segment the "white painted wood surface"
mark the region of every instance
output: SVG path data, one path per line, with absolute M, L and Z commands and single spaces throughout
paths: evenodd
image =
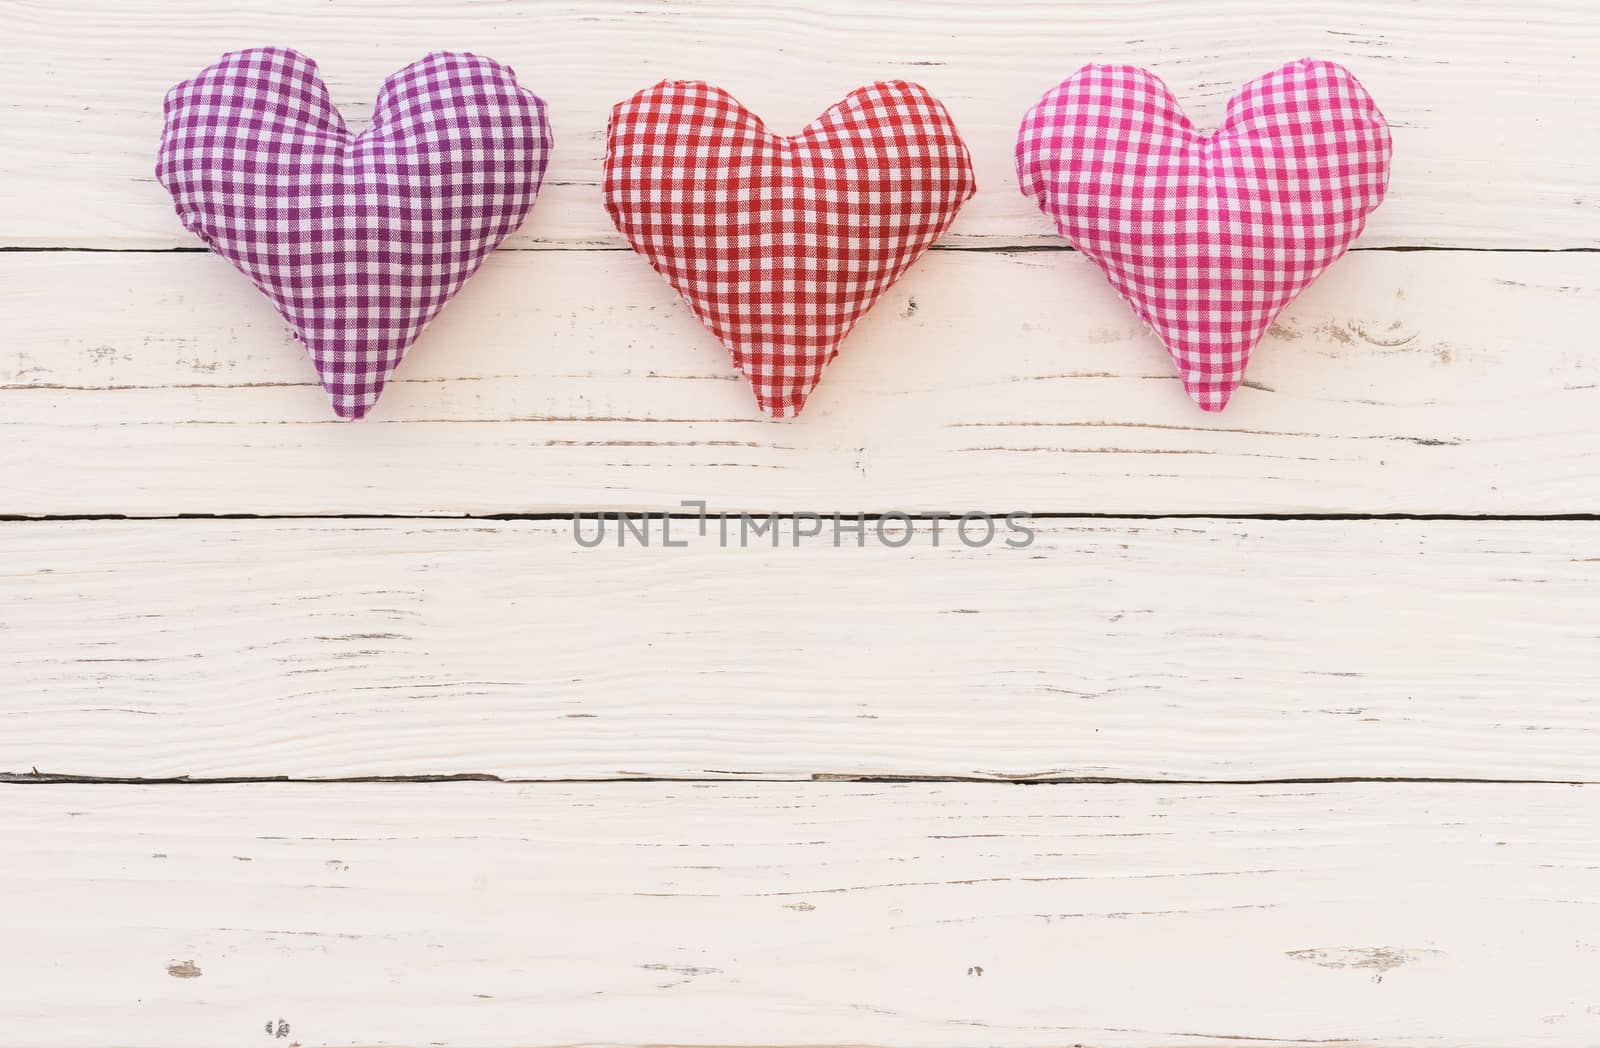
M 0 355 L 0 461 L 9 480 L 1 513 L 507 513 L 625 508 L 674 511 L 688 498 L 726 509 L 932 511 L 1571 513 L 1600 511 L 1600 253 L 1354 252 L 1294 304 L 1255 353 L 1246 387 L 1220 416 L 1195 410 L 1164 351 L 1086 261 L 1072 253 L 932 252 L 859 324 L 798 421 L 765 420 L 727 355 L 642 259 L 619 252 L 499 253 L 408 355 L 370 419 L 355 426 L 334 419 L 304 353 L 269 306 L 228 264 L 208 255 L 0 254 L 0 295 L 13 329 Z
M 15 189 L 0 208 L 0 228 L 17 244 L 163 247 L 192 245 L 151 174 L 163 91 L 229 50 L 269 43 L 293 45 L 318 61 L 335 100 L 352 119 L 365 120 L 383 77 L 434 48 L 476 50 L 510 63 L 525 83 L 548 100 L 556 145 L 546 194 L 516 244 L 622 245 L 599 203 L 598 178 L 606 117 L 614 103 L 662 77 L 719 82 L 781 132 L 793 132 L 863 82 L 894 76 L 919 81 L 943 99 L 973 150 L 979 190 L 952 231 L 950 243 L 986 245 L 1057 242 L 1048 222 L 1016 190 L 1011 151 L 1023 112 L 1047 90 L 1089 60 L 1146 64 L 1167 80 L 1200 126 L 1214 125 L 1237 86 L 1285 62 L 1309 54 L 1345 63 L 1366 83 L 1394 126 L 1395 162 L 1392 196 L 1375 215 L 1365 243 L 1497 247 L 1600 246 L 1600 107 L 1583 104 L 1600 92 L 1600 40 L 1590 0 L 1543 0 L 1515 5 L 1427 0 L 1402 6 L 1383 0 L 1261 0 L 1055 3 L 1041 0 L 975 4 L 964 1 L 575 0 L 467 5 L 418 0 L 325 3 L 318 0 L 94 0 L 66 5 L 11 2 L 0 74 L 0 134 Z
M 1526 1046 L 1600 1043 L 1600 931 L 1592 840 L 1600 809 L 1595 787 L 1367 784 L 1326 787 L 1057 787 L 611 783 L 582 786 L 370 785 L 330 791 L 308 786 L 90 788 L 15 787 L 0 810 L 7 859 L 0 867 L 0 1046 L 203 1048 L 229 1044 L 504 1046 L 579 1044 L 861 1044 L 932 1048 L 952 1046 L 1293 1044 Z
M 1600 15 L 1591 3 L 1182 2 L 621 0 L 455 4 L 432 0 L 0 1 L 0 825 L 0 1048 L 623 1045 L 1127 1046 L 1311 1044 L 1594 1048 L 1600 1041 L 1600 425 Z M 506 60 L 550 103 L 558 150 L 535 215 L 418 343 L 369 422 L 338 424 L 279 319 L 223 262 L 195 250 L 150 173 L 163 91 L 225 50 L 267 42 L 306 50 L 357 123 L 384 75 L 433 48 L 474 49 Z M 1243 80 L 1305 53 L 1344 61 L 1367 83 L 1395 126 L 1393 192 L 1357 249 L 1292 306 L 1252 360 L 1248 385 L 1220 418 L 1191 407 L 1159 346 L 1015 189 L 1010 146 L 1023 109 L 1083 61 L 1134 61 L 1160 72 L 1204 126 Z M 785 131 L 873 77 L 921 80 L 946 101 L 973 149 L 980 189 L 949 236 L 860 324 L 799 422 L 761 420 L 724 354 L 609 228 L 596 185 L 607 109 L 664 76 L 716 80 Z M 419 518 L 676 509 L 684 498 L 757 511 L 1022 510 L 1047 515 L 1031 548 L 880 547 L 578 549 L 566 521 Z M 504 776 L 519 783 L 68 784 L 59 778 L 436 776 Z M 833 780 L 874 776 L 946 780 L 895 786 Z M 268 520 L 186 521 L 177 514 L 264 514 Z M 965 778 L 1058 779 L 1019 787 Z
M 817 539 L 728 550 L 680 520 L 670 537 L 688 548 L 636 547 L 579 548 L 568 522 L 212 521 L 12 525 L 1 573 L 0 633 L 14 656 L 0 663 L 0 694 L 14 696 L 0 735 L 0 770 L 135 777 L 273 775 L 318 776 L 484 773 L 516 778 L 930 776 L 1240 779 L 1383 775 L 1600 781 L 1600 662 L 1553 654 L 1593 652 L 1600 592 L 1600 523 L 1206 522 L 1041 522 L 1028 548 L 966 548 L 948 523 L 936 548 L 926 524 L 905 547 L 834 548 L 831 529 Z

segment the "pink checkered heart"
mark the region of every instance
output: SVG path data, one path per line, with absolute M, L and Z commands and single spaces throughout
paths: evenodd
M 155 174 L 171 194 L 183 225 L 252 280 L 304 342 L 337 416 L 361 419 L 376 402 L 391 372 L 421 332 L 502 240 L 523 222 L 538 193 L 552 144 L 542 101 L 518 85 L 511 69 L 472 54 L 434 53 L 392 75 L 382 85 L 369 125 L 357 135 L 349 132 L 311 60 L 292 50 L 270 47 L 234 52 L 168 92 Z
M 1248 83 L 1230 100 L 1222 126 L 1211 136 L 1198 133 L 1166 86 L 1150 72 L 1130 66 L 1088 65 L 1045 95 L 1022 122 L 1015 152 L 1020 186 L 1109 280 L 1165 344 L 1189 394 L 1205 411 L 1220 411 L 1242 381 L 1249 354 L 1288 303 L 1346 251 L 1386 193 L 1391 152 L 1388 125 L 1370 96 L 1349 71 L 1331 62 L 1302 59 Z

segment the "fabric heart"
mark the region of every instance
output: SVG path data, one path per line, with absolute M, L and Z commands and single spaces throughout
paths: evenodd
M 1248 83 L 1229 103 L 1221 127 L 1209 137 L 1196 131 L 1167 87 L 1149 71 L 1127 66 L 1088 65 L 1044 96 L 1022 122 L 1015 154 L 1020 186 L 1109 280 L 1169 349 L 1189 395 L 1206 411 L 1220 411 L 1241 382 L 1250 352 L 1289 302 L 1344 253 L 1386 194 L 1391 148 L 1388 126 L 1370 96 L 1349 71 L 1334 63 L 1303 59 Z
M 853 92 L 792 138 L 777 136 L 726 92 L 703 83 L 665 81 L 615 105 L 608 127 L 603 190 L 606 207 L 619 231 L 681 295 L 697 317 L 722 341 L 750 382 L 761 410 L 777 418 L 797 414 L 854 324 L 948 227 L 975 189 L 970 156 L 946 110 L 924 87 L 900 81 L 874 83 Z
M 155 175 L 171 194 L 183 224 L 257 284 L 303 341 L 338 416 L 359 419 L 372 407 L 408 347 L 495 247 L 524 220 L 537 195 L 552 144 L 542 101 L 517 85 L 512 69 L 472 54 L 433 53 L 385 80 L 366 130 L 350 133 L 310 59 L 292 50 L 268 47 L 230 53 L 197 76 L 169 90 Z

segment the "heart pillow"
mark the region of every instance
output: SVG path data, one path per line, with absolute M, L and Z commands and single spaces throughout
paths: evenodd
M 1144 69 L 1090 64 L 1046 94 L 1022 122 L 1015 154 L 1020 186 L 1083 254 L 1101 268 L 1115 288 L 1162 340 L 1177 365 L 1187 392 L 1206 411 L 1220 411 L 1242 381 L 1249 354 L 1288 303 L 1346 251 L 1386 193 L 1391 152 L 1388 126 L 1369 94 L 1349 71 L 1331 62 L 1303 59 L 1254 80 L 1230 100 L 1221 127 L 1211 136 L 1198 133 L 1164 83 Z
M 524 220 L 537 195 L 552 144 L 542 101 L 518 85 L 510 68 L 472 54 L 433 53 L 385 80 L 368 126 L 357 135 L 348 130 L 310 58 L 284 48 L 260 48 L 226 54 L 215 64 L 169 91 L 155 175 L 172 195 L 182 224 L 257 284 L 305 344 L 337 416 L 360 419 L 372 406 L 408 347 L 495 247 Z
M 970 156 L 945 108 L 923 87 L 900 81 L 874 83 L 854 91 L 793 137 L 778 136 L 726 92 L 703 83 L 664 81 L 616 105 L 609 122 L 603 184 L 604 203 L 618 229 L 684 299 L 696 316 L 721 340 L 750 382 L 761 410 L 777 418 L 797 414 L 855 323 L 946 229 L 975 189 Z

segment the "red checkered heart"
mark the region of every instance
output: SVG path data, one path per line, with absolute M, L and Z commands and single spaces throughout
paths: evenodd
M 1250 352 L 1289 302 L 1346 251 L 1386 193 L 1391 149 L 1388 127 L 1373 100 L 1349 71 L 1333 63 L 1305 58 L 1250 82 L 1230 101 L 1221 127 L 1211 136 L 1199 134 L 1162 81 L 1136 67 L 1089 65 L 1046 94 L 1022 122 L 1016 152 L 1020 186 L 1112 283 L 1170 350 L 1189 394 L 1204 410 L 1221 410 L 1242 381 Z
M 696 316 L 721 340 L 751 383 L 760 408 L 776 418 L 796 415 L 855 323 L 946 229 L 975 188 L 969 153 L 944 107 L 924 87 L 900 81 L 876 83 L 857 89 L 792 138 L 776 135 L 727 93 L 704 83 L 665 81 L 616 105 L 609 121 L 603 191 L 607 209 L 622 234 L 682 296 Z

